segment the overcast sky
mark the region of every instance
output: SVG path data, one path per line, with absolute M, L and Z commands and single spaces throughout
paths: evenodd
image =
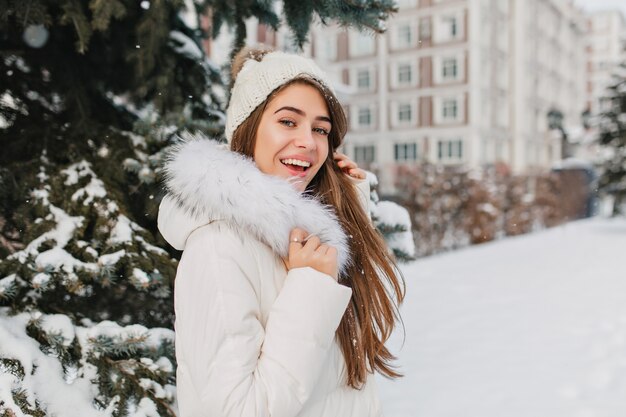
M 576 0 L 574 1 L 584 9 L 592 11 L 598 10 L 617 9 L 621 10 L 623 15 L 626 17 L 626 0 Z

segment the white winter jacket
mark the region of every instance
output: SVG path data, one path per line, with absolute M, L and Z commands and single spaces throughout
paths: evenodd
M 346 385 L 345 364 L 335 333 L 351 297 L 351 290 L 327 275 L 310 268 L 297 268 L 287 271 L 281 259 L 287 255 L 289 231 L 295 227 L 303 228 L 338 249 L 340 269 L 345 269 L 349 262 L 346 238 L 333 214 L 316 201 L 297 192 L 285 180 L 262 174 L 251 161 L 208 140 L 195 140 L 182 145 L 167 164 L 167 195 L 161 203 L 158 222 L 161 233 L 172 246 L 183 251 L 175 282 L 176 343 L 178 403 L 181 417 L 314 417 L 365 417 L 382 415 L 373 375 L 360 391 Z

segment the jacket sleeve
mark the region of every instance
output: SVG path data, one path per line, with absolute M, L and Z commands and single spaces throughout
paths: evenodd
M 334 340 L 335 333 L 351 296 L 351 290 L 337 283 L 329 276 L 310 268 L 297 268 L 289 271 L 283 286 L 270 311 L 264 328 L 262 324 L 258 293 L 260 286 L 253 284 L 259 279 L 250 273 L 254 259 L 247 259 L 240 240 L 234 243 L 232 239 L 215 239 L 199 230 L 200 239 L 190 239 L 181 260 L 176 280 L 176 323 L 179 390 L 178 397 L 181 417 L 219 416 L 238 417 L 292 417 L 297 415 L 310 395 L 319 376 L 324 361 Z

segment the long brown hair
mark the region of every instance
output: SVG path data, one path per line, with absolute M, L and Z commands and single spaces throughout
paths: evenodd
M 347 130 L 347 120 L 342 107 L 332 92 L 322 83 L 307 77 L 298 77 L 278 88 L 262 103 L 250 115 L 234 132 L 231 143 L 231 150 L 253 158 L 257 132 L 263 113 L 276 94 L 294 83 L 302 83 L 313 86 L 319 91 L 326 102 L 330 115 L 332 127 L 328 137 L 330 150 L 325 162 L 309 185 L 307 191 L 317 196 L 321 202 L 333 207 L 344 231 L 348 237 L 351 261 L 346 273 L 341 276 L 339 282 L 352 289 L 352 298 L 336 332 L 347 367 L 347 384 L 358 390 L 365 382 L 368 374 L 377 371 L 386 377 L 393 378 L 401 376 L 391 363 L 395 358 L 384 345 L 399 318 L 398 306 L 403 300 L 405 291 L 404 280 L 393 256 L 381 235 L 371 222 L 359 200 L 357 192 L 351 181 L 334 162 L 333 153 L 341 144 Z M 238 55 L 248 54 L 259 61 L 267 51 L 252 53 L 245 51 Z

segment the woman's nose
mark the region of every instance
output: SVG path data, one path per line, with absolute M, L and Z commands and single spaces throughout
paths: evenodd
M 311 128 L 301 128 L 296 133 L 296 137 L 294 140 L 296 146 L 309 149 L 315 149 L 316 144 L 315 139 Z

